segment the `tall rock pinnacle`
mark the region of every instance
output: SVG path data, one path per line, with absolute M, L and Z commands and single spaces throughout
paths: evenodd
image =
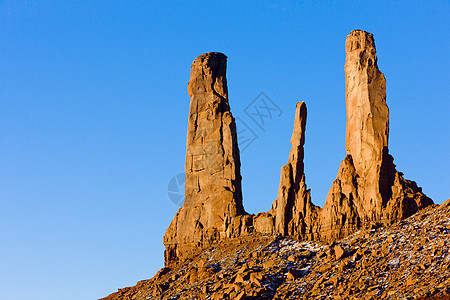
M 211 52 L 199 56 L 193 63 L 191 69 L 191 76 L 188 86 L 188 93 L 191 98 L 188 125 L 186 162 L 185 201 L 167 230 L 163 240 L 166 247 L 166 263 L 170 263 L 190 252 L 194 248 L 225 237 L 230 237 L 236 234 L 236 217 L 245 214 L 242 203 L 240 162 L 235 123 L 230 111 L 226 78 L 226 66 L 227 58 L 224 54 Z
M 220 53 L 207 53 L 200 56 L 193 62 L 191 70 L 191 78 L 188 85 L 188 93 L 191 98 L 187 137 L 186 174 L 186 180 L 185 207 L 191 207 L 203 202 L 208 199 L 207 203 L 214 212 L 210 218 L 223 218 L 223 212 L 227 209 L 231 215 L 244 213 L 242 203 L 240 161 L 235 122 L 230 111 L 226 78 L 226 67 L 227 57 Z
M 360 30 L 356 30 L 351 32 L 346 41 L 346 61 L 345 65 L 346 81 L 346 104 L 347 116 L 346 139 L 346 153 L 352 156 L 356 171 L 359 173 L 364 173 L 374 168 L 374 161 L 382 161 L 383 149 L 388 146 L 389 122 L 389 112 L 386 102 L 386 81 L 384 75 L 378 70 L 376 52 L 374 40 L 372 34 Z
M 271 213 L 275 218 L 275 231 L 283 235 L 297 236 L 305 232 L 305 216 L 310 216 L 311 209 L 315 210 L 315 206 L 311 205 L 310 192 L 306 187 L 304 171 L 304 149 L 307 112 L 306 106 L 304 102 L 296 103 L 296 108 L 293 133 L 291 139 L 291 148 L 288 163 L 282 167 L 281 171 L 280 182 L 277 199 L 273 204 Z
M 393 159 L 388 150 L 389 118 L 389 112 L 386 102 L 386 81 L 383 74 L 378 70 L 375 43 L 372 34 L 359 30 L 354 30 L 347 36 L 346 45 L 346 61 L 345 65 L 346 81 L 346 107 L 347 113 L 346 146 L 347 156 L 341 164 L 338 175 L 329 192 L 323 209 L 321 213 L 321 236 L 326 236 L 330 238 L 338 238 L 354 232 L 362 225 L 370 222 L 391 223 L 407 217 L 424 207 L 433 203 L 429 198 L 424 195 L 414 182 L 403 179 L 402 173 L 396 171 Z

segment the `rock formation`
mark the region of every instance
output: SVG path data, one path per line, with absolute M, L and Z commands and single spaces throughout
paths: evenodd
M 206 246 L 221 239 L 242 236 L 254 231 L 265 235 L 277 234 L 302 239 L 327 241 L 341 238 L 354 232 L 367 225 L 376 223 L 389 224 L 410 216 L 419 210 L 433 203 L 413 181 L 405 180 L 402 173 L 397 172 L 388 148 L 389 126 L 389 112 L 386 102 L 386 80 L 378 68 L 375 44 L 372 34 L 356 29 L 348 35 L 346 43 L 346 110 L 347 114 L 346 145 L 347 155 L 341 164 L 337 176 L 328 194 L 323 209 L 313 205 L 306 185 L 303 165 L 306 121 L 306 105 L 302 102 L 296 105 L 294 126 L 288 163 L 282 167 L 278 195 L 269 212 L 252 215 L 246 214 L 242 204 L 240 164 L 235 124 L 229 108 L 226 78 L 226 56 L 219 53 L 207 53 L 200 56 L 193 62 L 188 89 L 191 99 L 188 125 L 186 167 L 185 202 L 170 225 L 164 237 L 166 265 L 188 256 L 196 248 Z
M 242 202 L 240 161 L 235 122 L 230 112 L 226 79 L 226 56 L 220 53 L 207 53 L 198 57 L 192 64 L 188 92 L 191 97 L 187 138 L 185 201 L 172 221 L 164 236 L 166 267 L 160 270 L 152 279 L 140 282 L 134 287 L 122 289 L 104 299 L 173 299 L 177 298 L 246 299 L 247 295 L 253 299 L 365 298 L 370 299 L 399 298 L 435 295 L 440 296 L 449 295 L 450 244 L 449 240 L 450 200 L 438 207 L 432 207 L 433 201 L 424 195 L 415 182 L 404 179 L 402 173 L 398 172 L 388 149 L 389 127 L 389 112 L 386 102 L 386 80 L 378 68 L 375 44 L 372 34 L 356 29 L 346 37 L 346 154 L 322 208 L 313 205 L 306 185 L 303 162 L 307 111 L 305 102 L 297 103 L 288 163 L 282 167 L 278 195 L 269 212 L 252 215 L 245 213 Z M 391 226 L 386 226 L 410 216 L 426 206 L 431 206 L 405 221 Z M 365 279 L 361 281 L 361 274 L 379 274 Z
M 250 299 L 365 299 L 369 300 L 390 299 L 449 299 L 450 291 L 450 206 L 439 205 L 426 208 L 406 220 L 388 227 L 366 228 L 333 244 L 318 242 L 302 241 L 280 236 L 250 236 L 237 239 L 229 239 L 199 251 L 194 259 L 182 262 L 169 268 L 162 268 L 153 278 L 138 282 L 135 286 L 121 289 L 102 300 L 195 299 L 246 299 L 239 296 L 243 295 Z
M 279 189 L 277 199 L 273 204 L 271 212 L 275 220 L 274 227 L 274 231 L 285 236 L 303 236 L 306 232 L 306 226 L 312 221 L 311 217 L 318 208 L 312 204 L 310 196 L 310 190 L 308 190 L 305 182 L 304 165 L 304 149 L 307 112 L 306 106 L 304 102 L 296 103 L 296 108 L 293 133 L 291 139 L 291 148 L 288 163 L 282 167 L 281 172 Z
M 240 234 L 241 229 L 245 227 L 245 217 L 240 217 L 245 214 L 242 202 L 240 165 L 240 160 L 235 123 L 230 111 L 226 78 L 226 62 L 227 58 L 224 54 L 211 52 L 199 56 L 193 63 L 191 69 L 191 76 L 188 86 L 188 93 L 191 98 L 188 125 L 186 162 L 185 201 L 168 228 L 164 237 L 166 263 L 170 264 L 180 258 L 187 256 L 192 249 L 210 243 L 219 239 Z
M 419 210 L 433 203 L 413 181 L 404 180 L 401 173 L 396 171 L 393 159 L 388 150 L 389 120 L 389 112 L 386 102 L 386 82 L 383 74 L 378 70 L 375 44 L 372 34 L 359 30 L 351 31 L 346 42 L 346 107 L 347 113 L 346 146 L 347 155 L 340 166 L 338 174 L 329 192 L 323 209 L 312 205 L 309 192 L 306 188 L 303 166 L 303 151 L 306 109 L 303 104 L 298 104 L 293 135 L 291 141 L 292 146 L 288 164 L 282 168 L 278 196 L 270 213 L 274 216 L 274 232 L 302 239 L 329 240 L 337 239 L 350 234 L 370 223 L 392 223 L 410 216 Z
M 392 223 L 410 216 L 420 209 L 433 203 L 414 182 L 405 180 L 400 172 L 396 171 L 393 159 L 388 150 L 389 120 L 389 112 L 386 102 L 386 81 L 383 74 L 378 69 L 375 45 L 373 35 L 362 30 L 354 30 L 347 36 L 346 45 L 346 61 L 345 65 L 346 81 L 346 107 L 347 113 L 346 146 L 347 156 L 341 164 L 338 175 L 329 192 L 323 209 L 321 213 L 321 230 L 320 236 L 324 239 L 335 239 L 349 234 L 357 230 L 364 224 L 377 222 L 382 223 Z

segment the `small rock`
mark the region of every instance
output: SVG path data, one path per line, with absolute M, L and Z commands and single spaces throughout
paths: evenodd
M 344 255 L 344 250 L 340 245 L 336 245 L 335 247 L 334 245 L 334 251 L 336 259 L 337 260 L 341 259 Z
M 270 259 L 262 263 L 263 267 L 263 268 L 268 269 L 273 267 L 276 263 L 274 260 Z
M 246 300 L 246 295 L 245 291 L 243 291 L 234 299 L 239 300 Z
M 203 294 L 207 294 L 208 292 L 208 286 L 206 285 L 205 284 L 202 288 L 202 292 Z
M 292 262 L 296 262 L 297 258 L 293 255 L 289 255 L 287 259 L 288 261 Z
M 292 281 L 296 279 L 294 275 L 289 271 L 286 276 L 287 276 L 287 280 Z

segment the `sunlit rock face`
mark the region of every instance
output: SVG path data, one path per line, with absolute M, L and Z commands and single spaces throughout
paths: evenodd
M 307 187 L 305 182 L 304 165 L 304 149 L 307 113 L 306 105 L 303 101 L 296 104 L 293 134 L 291 138 L 291 149 L 289 155 L 288 163 L 282 167 L 278 195 L 272 206 L 271 213 L 274 217 L 274 231 L 280 234 L 290 236 L 304 236 L 307 232 L 307 225 L 316 220 L 316 212 L 318 208 L 311 203 L 310 191 Z
M 240 216 L 245 214 L 242 202 L 240 161 L 235 122 L 230 110 L 227 87 L 226 74 L 227 57 L 220 53 L 210 52 L 199 56 L 193 63 L 191 69 L 191 76 L 188 86 L 188 93 L 191 98 L 188 124 L 187 141 L 185 195 L 185 201 L 168 228 L 164 237 L 166 264 L 188 255 L 192 249 L 221 239 L 238 235 L 245 220 Z
M 372 222 L 391 223 L 410 216 L 420 209 L 433 203 L 414 182 L 406 180 L 402 177 L 402 173 L 396 171 L 393 159 L 388 150 L 389 124 L 389 110 L 386 103 L 386 81 L 384 75 L 378 70 L 375 42 L 372 34 L 359 30 L 354 30 L 347 36 L 345 72 L 346 76 L 346 108 L 347 116 L 346 139 L 346 148 L 347 156 L 341 164 L 337 177 L 329 192 L 321 215 L 320 225 L 322 233 L 318 235 L 326 239 L 333 239 L 345 236 L 357 230 L 364 224 Z
M 413 181 L 404 180 L 402 173 L 397 172 L 388 148 L 389 126 L 389 112 L 386 102 L 386 81 L 384 75 L 378 70 L 375 42 L 372 34 L 356 29 L 347 36 L 345 72 L 346 76 L 346 109 L 347 115 L 346 138 L 346 149 L 347 155 L 340 165 L 337 176 L 327 196 L 324 207 L 320 208 L 312 204 L 309 191 L 306 187 L 303 163 L 304 153 L 306 113 L 306 107 L 303 102 L 298 104 L 294 126 L 294 131 L 291 141 L 292 146 L 288 163 L 282 167 L 278 195 L 270 213 L 274 219 L 274 231 L 283 235 L 292 236 L 300 239 L 331 240 L 340 238 L 350 234 L 370 223 L 384 223 L 389 224 L 410 216 L 420 209 L 433 203 Z
M 372 34 L 359 30 L 354 30 L 347 36 L 345 69 L 346 83 L 346 111 L 347 115 L 346 138 L 346 156 L 340 165 L 336 180 L 332 184 L 322 209 L 312 203 L 304 171 L 304 150 L 307 112 L 305 102 L 296 103 L 294 125 L 288 162 L 282 167 L 278 194 L 270 211 L 254 215 L 246 214 L 242 202 L 240 161 L 235 122 L 231 114 L 228 99 L 226 76 L 226 58 L 224 54 L 212 52 L 201 55 L 192 64 L 188 93 L 191 98 L 188 125 L 186 164 L 185 201 L 168 228 L 164 237 L 166 266 L 191 256 L 197 250 L 222 240 L 255 233 L 267 235 L 277 234 L 303 240 L 335 240 L 351 234 L 367 225 L 377 223 L 389 224 L 408 217 L 423 208 L 433 203 L 413 181 L 405 180 L 402 173 L 397 171 L 388 149 L 389 127 L 389 112 L 386 102 L 386 81 L 382 72 L 378 69 L 375 42 Z

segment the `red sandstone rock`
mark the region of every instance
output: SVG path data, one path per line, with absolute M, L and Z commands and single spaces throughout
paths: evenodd
M 405 180 L 402 173 L 396 171 L 393 159 L 388 150 L 389 124 L 389 112 L 386 102 L 386 82 L 383 74 L 378 70 L 375 44 L 372 34 L 359 30 L 351 31 L 346 42 L 346 100 L 347 114 L 346 147 L 347 155 L 340 165 L 337 177 L 328 194 L 323 209 L 313 205 L 306 185 L 303 165 L 306 121 L 306 104 L 297 102 L 294 126 L 288 163 L 282 167 L 278 195 L 270 211 L 253 216 L 245 213 L 242 203 L 240 165 L 235 124 L 229 108 L 226 80 L 226 56 L 219 53 L 207 53 L 200 56 L 193 62 L 188 90 L 191 100 L 188 128 L 186 166 L 185 203 L 175 216 L 164 237 L 166 264 L 170 264 L 181 258 L 189 257 L 194 249 L 203 247 L 221 239 L 242 236 L 254 230 L 258 233 L 269 235 L 276 233 L 300 239 L 329 241 L 344 237 L 367 225 L 380 223 L 389 224 L 408 217 L 423 208 L 433 203 L 413 181 Z
M 227 58 L 224 54 L 211 52 L 199 56 L 192 64 L 190 80 L 188 86 L 188 91 L 191 98 L 188 126 L 186 164 L 185 201 L 168 228 L 164 237 L 166 263 L 170 264 L 180 258 L 188 256 L 192 249 L 211 243 L 216 240 L 233 236 L 241 233 L 241 229 L 245 227 L 246 219 L 239 216 L 246 214 L 242 205 L 240 162 L 236 131 L 235 121 L 231 114 L 228 99 L 226 76 L 226 62 Z
M 305 182 L 304 165 L 303 161 L 304 157 L 304 149 L 307 111 L 305 102 L 296 103 L 296 108 L 293 133 L 291 139 L 291 148 L 288 163 L 281 168 L 280 184 L 277 198 L 274 202 L 270 213 L 275 216 L 275 232 L 285 235 L 294 236 L 298 236 L 306 233 L 306 225 L 314 219 L 310 218 L 311 214 L 316 211 L 317 207 L 312 204 L 310 196 L 310 191 L 307 187 Z
M 341 247 L 343 246 L 337 245 L 336 246 L 335 245 L 333 249 L 334 251 L 336 260 L 338 260 L 342 258 L 344 254 L 345 253 L 343 248 Z
M 420 209 L 432 204 L 432 200 L 425 196 L 415 182 L 403 179 L 402 173 L 396 171 L 393 159 L 388 150 L 389 112 L 386 102 L 386 84 L 384 76 L 378 69 L 374 39 L 372 34 L 358 30 L 351 32 L 346 41 L 346 99 L 347 115 L 346 144 L 347 156 L 341 163 L 337 177 L 332 186 L 322 209 L 312 204 L 309 192 L 306 188 L 303 164 L 303 151 L 306 116 L 305 103 L 297 104 L 297 109 L 293 135 L 291 141 L 292 147 L 287 165 L 282 167 L 278 196 L 270 213 L 274 216 L 275 232 L 298 238 L 328 241 L 337 239 L 348 235 L 371 223 L 391 223 L 409 217 Z
M 364 224 L 377 222 L 389 224 L 408 217 L 424 207 L 433 204 L 432 200 L 425 196 L 415 182 L 403 179 L 402 173 L 396 171 L 392 156 L 388 153 L 389 112 L 386 102 L 386 84 L 384 76 L 378 69 L 374 39 L 372 34 L 359 30 L 353 30 L 347 38 L 346 45 L 346 62 L 345 66 L 346 80 L 347 129 L 346 140 L 347 156 L 341 164 L 338 175 L 329 192 L 323 209 L 320 214 L 321 233 L 319 238 L 327 240 L 343 237 L 359 229 Z

